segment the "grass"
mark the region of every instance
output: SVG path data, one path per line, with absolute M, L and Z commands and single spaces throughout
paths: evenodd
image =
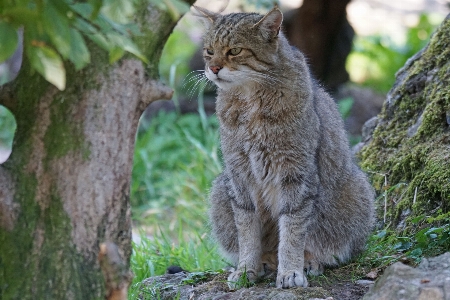
M 202 236 L 194 235 L 186 237 L 186 233 L 180 228 L 177 242 L 172 241 L 162 230 L 157 233 L 151 238 L 142 237 L 139 243 L 133 243 L 133 252 L 131 260 L 131 268 L 135 276 L 131 285 L 129 292 L 129 299 L 136 299 L 140 293 L 149 294 L 150 299 L 155 299 L 159 287 L 145 287 L 146 291 L 143 292 L 141 282 L 145 279 L 154 276 L 164 274 L 169 266 L 174 265 L 179 266 L 185 270 L 191 272 L 190 281 L 186 281 L 186 285 L 201 281 L 207 274 L 219 272 L 227 263 L 218 253 L 216 244 L 211 241 L 207 236 L 206 231 Z
M 207 221 L 207 196 L 211 181 L 220 173 L 222 168 L 218 146 L 218 126 L 216 118 L 191 114 L 187 115 L 179 115 L 174 112 L 170 113 L 161 112 L 150 121 L 142 119 L 142 125 L 138 133 L 134 161 L 133 176 L 131 188 L 131 203 L 133 207 L 133 217 L 135 224 L 145 226 L 147 234 L 153 234 L 159 228 L 171 238 L 179 238 L 178 229 L 183 227 L 183 231 L 197 233 L 202 231 Z

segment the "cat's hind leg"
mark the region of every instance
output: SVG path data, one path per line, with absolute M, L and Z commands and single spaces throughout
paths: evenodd
M 209 218 L 211 223 L 211 227 L 214 238 L 219 242 L 222 252 L 230 261 L 233 265 L 237 265 L 239 258 L 239 249 L 237 229 L 235 224 L 234 215 L 232 207 L 232 192 L 229 186 L 227 176 L 222 172 L 213 182 L 210 194 L 210 201 Z
M 318 261 L 311 253 L 305 250 L 304 259 L 304 269 L 307 275 L 311 275 L 316 276 L 320 275 L 324 272 L 324 268 L 323 264 Z

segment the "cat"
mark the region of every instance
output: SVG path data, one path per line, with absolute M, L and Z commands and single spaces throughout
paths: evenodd
M 312 78 L 304 56 L 299 50 L 290 46 L 280 29 L 283 17 L 277 6 L 265 15 L 254 13 L 234 13 L 223 15 L 211 12 L 203 8 L 196 7 L 206 26 L 206 31 L 203 38 L 204 46 L 205 76 L 217 86 L 216 112 L 219 122 L 220 140 L 224 163 L 224 170 L 213 182 L 210 193 L 210 205 L 209 214 L 212 232 L 226 257 L 238 267 L 228 277 L 230 289 L 238 288 L 237 281 L 244 275 L 253 282 L 268 269 L 277 270 L 276 286 L 280 288 L 304 287 L 308 285 L 306 274 L 318 275 L 322 273 L 324 266 L 334 266 L 347 261 L 363 249 L 367 237 L 372 230 L 374 193 L 365 175 L 354 162 L 341 118 L 334 101 Z

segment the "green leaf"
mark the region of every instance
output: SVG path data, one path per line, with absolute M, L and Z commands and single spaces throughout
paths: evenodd
M 23 7 L 12 7 L 4 10 L 1 16 L 10 20 L 10 23 L 17 26 L 22 25 L 29 26 L 33 26 L 36 22 L 38 18 L 38 14 L 36 11 Z
M 110 64 L 112 64 L 118 60 L 124 55 L 125 51 L 120 47 L 113 47 L 109 52 L 109 60 Z
M 103 0 L 89 0 L 88 2 L 92 5 L 93 9 L 92 13 L 90 17 L 91 20 L 96 19 L 103 5 Z
M 70 47 L 69 60 L 73 62 L 75 66 L 76 70 L 79 70 L 85 66 L 90 62 L 90 54 L 88 49 L 81 34 L 75 29 L 71 28 L 70 31 Z
M 65 69 L 61 57 L 54 50 L 47 46 L 41 46 L 37 47 L 33 46 L 29 46 L 27 49 L 27 55 L 30 60 L 32 66 L 49 82 L 56 86 L 60 90 L 64 90 L 66 82 Z
M 107 51 L 111 51 L 114 47 L 114 45 L 104 37 L 105 36 L 99 33 L 95 33 L 93 34 L 87 34 L 88 37 L 101 48 Z
M 18 35 L 14 27 L 7 23 L 0 20 L 0 62 L 4 61 L 12 55 L 15 51 L 17 47 L 18 41 Z
M 146 63 L 148 63 L 148 61 L 146 57 L 141 53 L 138 47 L 134 44 L 132 40 L 122 35 L 115 33 L 107 33 L 106 35 L 109 40 L 117 46 L 130 53 L 133 54 L 140 59 Z
M 164 0 L 165 3 L 168 9 L 168 11 L 171 15 L 173 20 L 177 20 L 181 18 L 182 15 L 189 11 L 190 7 L 186 2 L 178 0 Z
M 67 17 L 62 15 L 57 11 L 53 5 L 47 4 L 43 14 L 43 19 L 42 19 L 45 31 L 49 36 L 52 42 L 61 55 L 65 58 L 68 58 L 71 52 L 70 29 L 68 19 Z
M 122 23 L 128 23 L 129 19 L 134 13 L 133 2 L 128 0 L 105 0 L 104 4 L 101 10 L 104 15 L 110 19 L 117 22 Z

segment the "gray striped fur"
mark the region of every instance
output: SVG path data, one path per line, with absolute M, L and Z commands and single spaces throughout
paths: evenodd
M 335 103 L 327 93 L 313 81 L 302 53 L 290 46 L 283 34 L 279 31 L 282 20 L 282 13 L 276 7 L 266 15 L 239 13 L 221 15 L 197 8 L 204 17 L 207 28 L 204 38 L 205 76 L 217 85 L 216 111 L 220 124 L 221 147 L 224 160 L 224 170 L 213 183 L 210 195 L 210 217 L 213 233 L 224 253 L 238 267 L 229 277 L 231 289 L 245 269 L 250 280 L 254 280 L 268 268 L 277 269 L 277 287 L 307 286 L 306 272 L 315 275 L 320 274 L 325 266 L 333 266 L 346 261 L 363 249 L 365 241 L 371 230 L 373 222 L 373 205 L 374 193 L 365 176 L 353 161 L 342 120 Z

